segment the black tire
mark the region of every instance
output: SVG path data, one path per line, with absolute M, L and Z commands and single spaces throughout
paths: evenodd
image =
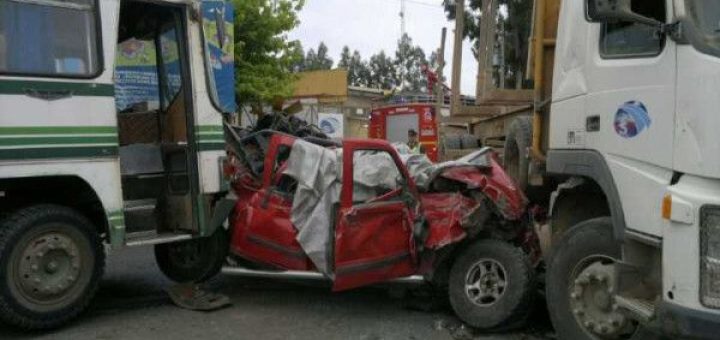
M 85 310 L 97 290 L 105 266 L 105 255 L 101 240 L 95 227 L 87 218 L 72 209 L 55 205 L 38 205 L 22 209 L 6 217 L 0 224 L 0 321 L 22 329 L 49 329 L 58 327 L 72 320 Z
M 555 246 L 549 262 L 546 280 L 546 294 L 550 316 L 559 339 L 571 339 L 575 340 L 600 338 L 599 334 L 593 334 L 577 321 L 581 318 L 574 315 L 571 303 L 571 295 L 573 284 L 581 275 L 580 268 L 587 268 L 590 263 L 598 262 L 604 257 L 603 264 L 611 263 L 610 259 L 618 259 L 621 253 L 620 244 L 615 241 L 612 232 L 612 224 L 609 217 L 601 217 L 582 222 L 571 228 Z M 633 338 L 633 327 L 631 322 L 625 321 L 630 323 L 622 328 L 631 330 L 626 334 L 617 336 L 617 338 Z M 583 266 L 587 259 L 598 258 L 593 262 L 588 262 Z
M 443 137 L 444 144 L 443 142 L 443 144 L 445 149 L 448 150 L 454 150 L 461 149 L 462 147 L 461 137 L 458 135 L 447 135 Z
M 200 238 L 187 241 L 162 244 L 156 245 L 154 249 L 156 261 L 163 274 L 173 281 L 181 283 L 192 282 L 203 282 L 208 280 L 218 274 L 225 262 L 228 250 L 228 241 L 227 232 L 220 227 L 212 236 L 204 238 Z
M 479 241 L 465 249 L 455 261 L 451 269 L 448 289 L 451 305 L 460 319 L 472 327 L 487 330 L 494 330 L 514 327 L 525 321 L 531 310 L 534 299 L 536 285 L 534 271 L 526 254 L 520 249 L 500 240 L 487 239 Z M 493 261 L 500 265 L 503 273 L 505 284 L 497 299 L 490 301 L 483 299 L 476 304 L 470 295 L 475 294 L 466 289 L 466 281 L 475 279 L 478 267 Z M 478 290 L 477 296 L 484 294 Z
M 462 149 L 477 149 L 479 144 L 478 142 L 478 138 L 475 136 L 471 134 L 464 134 L 460 136 L 461 139 Z
M 516 182 L 523 191 L 528 190 L 529 174 L 529 159 L 528 151 L 531 146 L 532 136 L 532 117 L 523 116 L 515 119 L 511 124 L 507 134 L 504 146 L 503 162 L 506 171 Z

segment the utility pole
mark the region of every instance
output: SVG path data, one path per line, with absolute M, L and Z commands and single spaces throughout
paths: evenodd
M 453 56 L 452 81 L 451 88 L 452 86 L 451 114 L 457 114 L 461 104 L 461 72 L 463 48 L 463 40 L 465 13 L 465 0 L 455 0 L 456 4 L 456 11 L 455 18 L 456 22 L 454 47 Z
M 401 9 L 399 13 L 401 21 L 401 34 L 399 47 L 403 47 L 402 42 L 405 36 L 406 32 L 406 5 L 405 0 L 400 0 L 401 5 Z M 400 57 L 400 87 L 401 91 L 404 87 L 405 81 L 405 53 L 402 49 L 399 51 Z
M 444 146 L 443 146 L 441 129 L 442 125 L 441 122 L 442 116 L 441 112 L 445 103 L 445 95 L 443 77 L 443 72 L 445 65 L 445 59 L 444 61 L 447 28 L 443 27 L 441 34 L 441 42 L 438 54 L 438 67 L 436 71 L 437 77 L 438 79 L 435 85 L 436 104 L 435 111 L 436 130 L 438 145 L 438 152 L 441 157 L 444 155 Z

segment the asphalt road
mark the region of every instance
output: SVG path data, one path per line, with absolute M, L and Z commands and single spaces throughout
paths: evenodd
M 87 312 L 76 321 L 59 330 L 41 333 L 22 333 L 0 325 L 0 338 L 5 339 L 214 339 L 354 339 L 365 340 L 398 339 L 462 340 L 479 339 L 543 339 L 553 333 L 541 308 L 525 329 L 501 334 L 482 334 L 467 328 L 455 318 L 450 310 L 419 311 L 408 307 L 407 300 L 389 292 L 388 288 L 370 288 L 341 293 L 331 293 L 325 284 L 303 284 L 221 276 L 210 282 L 213 290 L 228 295 L 233 302 L 232 306 L 213 312 L 197 312 L 181 309 L 172 304 L 164 289 L 173 284 L 162 276 L 154 262 L 151 248 L 126 249 L 109 255 L 106 274 L 99 291 Z

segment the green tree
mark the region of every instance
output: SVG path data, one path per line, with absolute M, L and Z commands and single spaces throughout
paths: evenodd
M 341 68 L 348 69 L 349 67 L 352 56 L 350 50 L 350 49 L 347 45 L 345 46 L 344 46 L 342 51 L 341 54 L 340 59 L 338 63 L 338 68 Z
M 305 64 L 304 71 L 327 70 L 332 69 L 334 62 L 328 55 L 328 48 L 322 41 L 316 50 L 311 48 L 306 54 L 304 64 Z
M 391 57 L 387 56 L 385 52 L 382 51 L 370 57 L 369 66 L 370 71 L 368 87 L 383 89 L 395 89 L 400 83 L 395 62 Z
M 428 64 L 425 53 L 421 47 L 413 45 L 413 41 L 406 33 L 398 42 L 398 47 L 395 56 L 395 67 L 400 78 L 400 83 L 404 91 L 411 92 L 422 92 L 426 91 L 427 83 L 426 77 L 421 70 L 422 65 Z
M 298 42 L 289 40 L 287 33 L 299 24 L 298 11 L 304 6 L 304 0 L 277 0 L 274 6 L 272 2 L 265 0 L 233 0 L 236 17 L 235 21 L 236 87 L 238 102 L 241 106 L 248 105 L 253 108 L 253 112 L 260 114 L 263 103 L 269 102 L 278 97 L 286 97 L 292 94 L 294 81 L 296 77 L 292 72 L 292 68 L 303 55 L 298 53 L 301 49 Z
M 367 87 L 370 82 L 370 76 L 371 72 L 368 68 L 368 64 L 362 60 L 360 53 L 356 50 L 351 53 L 349 46 L 344 46 L 337 66 L 348 71 L 348 84 L 351 86 Z
M 498 10 L 494 18 L 483 18 L 482 7 L 483 0 L 467 0 L 468 7 L 465 11 L 466 24 L 464 28 L 464 36 L 472 41 L 475 57 L 477 58 L 480 45 L 480 24 L 482 19 L 493 20 L 497 33 L 494 39 L 494 56 L 499 62 L 493 76 L 497 86 L 504 84 L 504 88 L 518 88 L 525 86 L 524 73 L 527 62 L 528 51 L 532 20 L 533 6 L 534 1 L 526 0 L 495 0 Z M 456 0 L 443 0 L 443 2 L 448 19 L 455 20 Z

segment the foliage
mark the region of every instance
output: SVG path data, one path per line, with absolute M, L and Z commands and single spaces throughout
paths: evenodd
M 302 57 L 302 48 L 297 41 L 290 41 L 286 34 L 299 24 L 298 13 L 304 4 L 304 0 L 278 0 L 274 3 L 264 0 L 233 0 L 236 16 L 234 29 L 236 64 L 235 70 L 236 76 L 236 90 L 238 101 L 241 106 L 249 105 L 256 109 L 264 103 L 269 102 L 277 98 L 291 95 L 296 77 L 292 72 L 292 68 Z
M 494 60 L 500 61 L 494 74 L 496 85 L 505 84 L 505 88 L 518 87 L 523 85 L 524 72 L 527 61 L 529 41 L 532 21 L 533 1 L 529 0 L 496 0 L 499 9 L 495 18 L 484 18 L 482 11 L 482 0 L 468 0 L 465 12 L 466 23 L 463 36 L 471 40 L 476 59 L 480 48 L 480 24 L 483 19 L 493 20 L 498 32 L 494 40 Z M 444 5 L 447 17 L 451 20 L 455 20 L 456 0 L 444 0 Z
M 428 64 L 425 52 L 418 46 L 413 45 L 412 39 L 406 34 L 398 41 L 398 47 L 396 51 L 395 60 L 396 67 L 399 75 L 402 90 L 413 92 L 425 92 L 427 85 L 427 78 L 422 72 L 421 67 Z
M 326 45 L 322 42 L 318 45 L 317 51 L 311 48 L 307 53 L 304 58 L 304 64 L 303 71 L 328 70 L 332 69 L 334 62 L 328 55 L 328 49 Z

